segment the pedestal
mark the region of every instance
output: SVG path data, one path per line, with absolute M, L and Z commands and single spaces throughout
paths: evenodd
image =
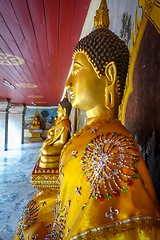
M 43 169 L 39 167 L 39 163 L 40 161 L 38 160 L 35 166 L 31 176 L 31 182 L 33 187 L 38 189 L 40 191 L 53 191 L 51 192 L 58 191 L 59 189 L 59 184 L 58 180 L 59 174 L 59 170 L 58 168 L 54 169 L 46 169 L 48 168 Z
M 40 141 L 44 139 L 41 137 L 41 135 L 43 132 L 43 130 L 41 129 L 30 129 L 29 132 L 33 135 L 28 139 L 31 141 L 36 141 L 39 140 L 37 141 L 41 140 Z

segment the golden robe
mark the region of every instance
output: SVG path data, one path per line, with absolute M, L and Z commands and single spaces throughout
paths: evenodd
M 52 230 L 47 234 L 45 238 L 37 238 L 40 239 L 94 239 L 132 240 L 143 239 L 160 239 L 160 214 L 158 208 L 158 203 L 153 185 L 147 169 L 141 155 L 137 144 L 125 127 L 117 120 L 109 122 L 105 119 L 100 119 L 82 128 L 80 132 L 76 133 L 65 146 L 61 154 L 60 175 L 60 191 L 57 198 L 55 212 L 55 220 L 52 226 Z
M 58 118 L 55 122 L 53 126 L 48 130 L 48 138 L 45 140 L 44 145 L 51 144 L 52 144 L 52 140 L 54 142 L 60 139 L 61 134 L 63 130 L 63 128 L 66 128 L 67 129 L 69 134 L 70 134 L 71 128 L 71 124 L 69 119 L 67 118 L 69 117 L 64 117 L 61 119 Z

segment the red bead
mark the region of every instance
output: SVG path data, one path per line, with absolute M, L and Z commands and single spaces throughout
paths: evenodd
M 134 185 L 133 184 L 132 180 L 128 179 L 127 181 L 128 181 L 127 185 L 130 186 Z
M 104 201 L 105 199 L 105 198 L 102 194 L 101 198 L 99 195 L 98 198 L 100 201 Z
M 136 161 L 139 162 L 140 160 L 139 156 Z
M 118 191 L 115 193 L 112 194 L 116 196 L 116 197 L 120 196 L 120 191 Z

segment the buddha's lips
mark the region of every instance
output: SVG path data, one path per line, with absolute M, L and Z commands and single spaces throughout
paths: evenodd
M 55 156 L 60 156 L 60 154 L 54 155 L 46 155 L 42 154 L 42 156 L 49 157 L 55 157 L 53 156 L 57 157 Z
M 74 96 L 74 92 L 72 91 L 70 91 L 70 96 L 72 100 Z

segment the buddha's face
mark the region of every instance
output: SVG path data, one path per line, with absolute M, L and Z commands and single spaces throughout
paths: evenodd
M 99 79 L 94 69 L 90 63 L 87 59 L 84 53 L 77 53 L 75 57 L 72 71 L 66 83 L 66 88 L 71 91 L 70 92 L 72 105 L 76 108 L 79 108 L 85 111 L 88 111 L 92 109 L 96 106 L 100 104 L 104 104 L 104 81 L 101 80 L 103 79 Z
M 60 118 L 64 116 L 64 110 L 60 104 L 58 106 L 57 115 L 58 113 L 58 118 Z

